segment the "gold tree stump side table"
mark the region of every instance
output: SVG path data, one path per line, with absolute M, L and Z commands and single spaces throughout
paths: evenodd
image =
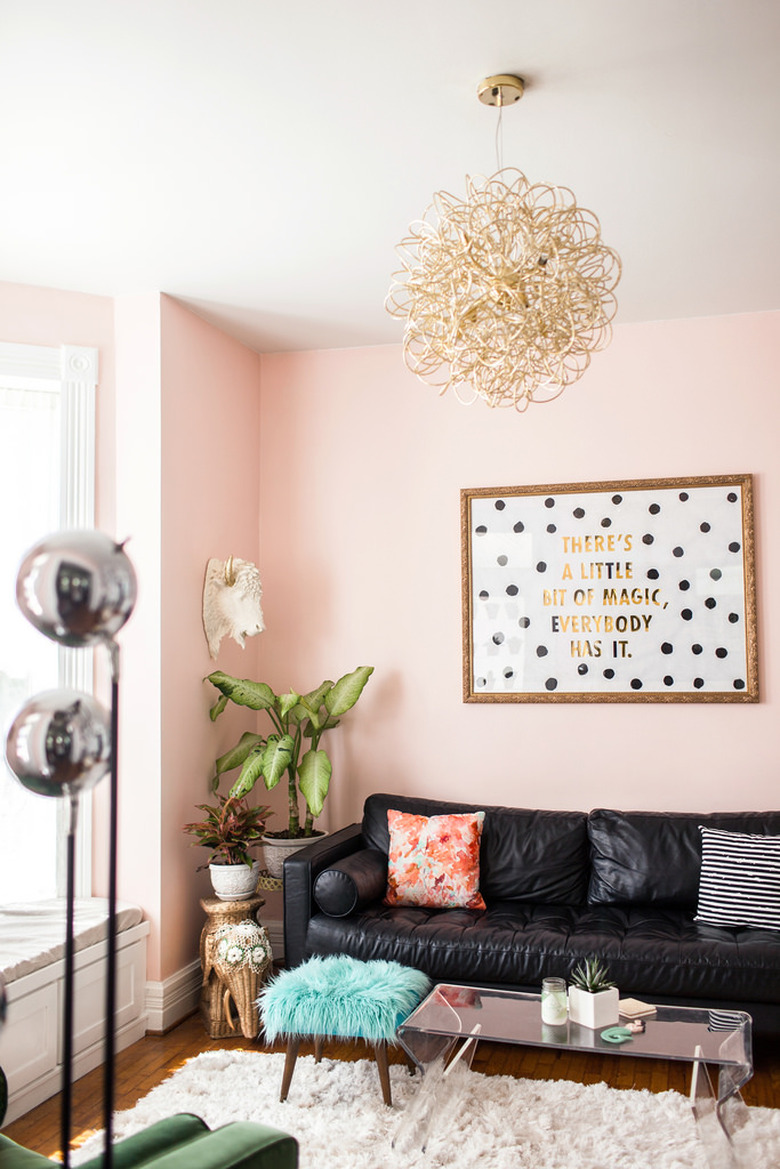
M 230 1002 L 231 997 L 238 1012 L 238 1025 L 245 1038 L 256 1038 L 260 1028 L 256 1000 L 271 963 L 271 950 L 266 929 L 257 922 L 256 913 L 266 900 L 257 893 L 248 899 L 228 901 L 216 898 L 205 898 L 199 901 L 207 919 L 201 933 L 199 950 L 203 977 L 200 1004 L 200 1014 L 206 1030 L 211 1038 L 223 1038 L 238 1035 L 237 1026 L 232 1017 Z M 258 931 L 257 941 L 267 949 L 268 961 L 261 966 L 256 962 L 229 969 L 215 960 L 215 951 L 219 940 L 226 932 L 225 927 L 239 926 L 246 922 Z

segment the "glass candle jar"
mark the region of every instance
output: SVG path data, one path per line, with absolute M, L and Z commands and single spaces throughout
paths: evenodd
M 568 1015 L 566 984 L 564 978 L 554 977 L 548 977 L 543 980 L 541 995 L 541 1012 L 542 1022 L 551 1026 L 559 1026 L 566 1023 Z

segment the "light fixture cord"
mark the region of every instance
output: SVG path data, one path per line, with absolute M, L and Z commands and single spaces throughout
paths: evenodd
M 497 170 L 500 171 L 503 169 L 503 136 L 502 127 L 503 103 L 500 93 L 497 100 L 498 112 L 498 118 L 496 130 L 495 143 Z

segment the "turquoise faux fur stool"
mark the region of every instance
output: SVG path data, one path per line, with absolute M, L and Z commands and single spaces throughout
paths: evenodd
M 395 1042 L 396 1029 L 429 991 L 432 983 L 422 972 L 388 961 L 360 961 L 344 955 L 320 958 L 315 956 L 295 968 L 282 972 L 265 986 L 257 1001 L 265 1033 L 269 1043 L 281 1037 L 288 1041 L 280 1099 L 286 1101 L 301 1040 L 308 1038 L 314 1039 L 316 1060 L 321 1059 L 323 1038 L 361 1038 L 373 1044 L 383 1098 L 388 1107 L 392 1104 L 386 1044 Z

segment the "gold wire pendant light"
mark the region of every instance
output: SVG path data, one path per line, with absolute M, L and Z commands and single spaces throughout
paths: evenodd
M 593 352 L 608 344 L 617 303 L 613 292 L 622 272 L 617 252 L 602 243 L 599 221 L 593 213 L 578 206 L 571 190 L 546 183 L 531 184 L 519 170 L 507 167 L 488 178 L 467 178 L 465 200 L 441 191 L 397 249 L 403 266 L 395 275 L 385 306 L 392 315 L 406 320 L 403 344 L 405 362 L 412 372 L 444 393 L 450 388 L 463 403 L 483 398 L 489 406 L 511 406 L 522 412 L 531 402 L 550 401 L 585 372 Z M 522 96 L 523 82 L 503 74 L 482 82 L 479 99 L 499 107 Z

